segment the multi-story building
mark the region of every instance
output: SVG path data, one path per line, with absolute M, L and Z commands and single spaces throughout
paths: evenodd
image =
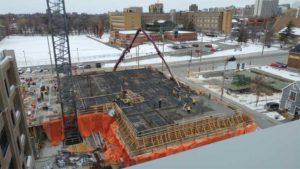
M 197 12 L 198 10 L 198 6 L 195 4 L 191 4 L 189 7 L 189 11 L 192 12 Z
M 8 50 L 1 52 L 0 57 L 0 169 L 23 169 L 34 168 L 34 161 L 29 134 L 26 122 L 26 118 L 24 110 L 23 101 L 21 96 L 19 87 L 20 85 L 19 75 L 17 69 L 14 51 Z
M 243 17 L 252 17 L 254 14 L 254 5 L 246 5 L 243 11 Z
M 215 32 L 229 33 L 231 32 L 232 22 L 232 12 L 230 11 L 227 11 L 223 12 L 197 12 L 189 13 L 189 22 L 191 22 L 194 24 L 195 28 L 197 31 L 208 32 L 213 33 L 211 32 L 217 33 Z
M 164 3 L 154 3 L 156 4 L 151 4 L 149 7 L 149 13 L 164 13 L 163 4 Z
M 272 17 L 277 15 L 278 13 L 278 6 L 279 0 L 256 0 L 254 12 L 254 16 L 264 18 Z
M 141 16 L 142 14 L 140 8 L 134 7 L 136 8 L 125 8 L 124 12 L 115 12 L 109 13 L 110 29 L 111 30 L 129 30 L 141 28 Z

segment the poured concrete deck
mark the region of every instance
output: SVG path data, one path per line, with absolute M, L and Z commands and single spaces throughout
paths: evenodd
M 157 71 L 149 69 L 138 69 L 134 70 L 129 70 L 114 72 L 110 72 L 95 74 L 76 76 L 74 79 L 74 84 L 77 91 L 77 96 L 83 98 L 76 103 L 79 109 L 83 110 L 92 106 L 111 102 L 115 101 L 122 110 L 132 125 L 138 133 L 154 128 L 171 125 L 186 120 L 222 114 L 227 114 L 229 115 L 234 114 L 234 111 L 223 106 L 210 101 L 205 97 L 199 96 L 194 92 L 189 90 L 188 88 L 182 87 L 178 89 L 175 82 L 166 78 L 163 74 Z M 144 97 L 145 102 L 134 104 L 125 104 L 124 102 L 116 100 L 121 93 L 122 85 L 125 78 L 128 85 L 128 89 Z M 189 105 L 193 108 L 191 112 L 187 112 L 184 108 L 185 105 Z M 158 103 L 161 98 L 162 102 L 162 107 L 158 108 Z M 192 104 L 192 98 L 196 99 L 196 104 Z

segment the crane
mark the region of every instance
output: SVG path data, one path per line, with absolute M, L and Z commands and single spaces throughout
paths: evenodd
M 69 40 L 69 36 L 67 18 L 64 0 L 47 0 L 47 11 L 49 23 L 49 28 L 51 32 L 53 51 L 54 53 L 55 67 L 57 74 L 57 82 L 59 93 L 59 99 L 61 107 L 62 117 L 64 129 L 64 145 L 72 145 L 77 144 L 82 142 L 82 138 L 78 129 L 77 111 L 76 104 L 76 98 L 74 90 L 72 74 L 72 67 L 70 49 Z

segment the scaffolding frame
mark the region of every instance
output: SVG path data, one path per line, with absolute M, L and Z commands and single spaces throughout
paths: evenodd
M 153 152 L 157 150 L 166 148 L 172 145 L 179 145 L 190 141 L 194 141 L 197 139 L 205 138 L 218 135 L 227 133 L 248 125 L 249 124 L 253 123 L 253 119 L 246 115 L 242 113 L 238 113 L 231 115 L 223 115 L 203 117 L 190 120 L 182 121 L 178 122 L 174 124 L 146 130 L 142 132 L 137 132 L 130 122 L 126 115 L 121 111 L 117 111 L 117 121 L 120 127 L 118 132 L 122 141 L 126 147 L 130 156 L 137 156 L 142 154 L 149 153 Z

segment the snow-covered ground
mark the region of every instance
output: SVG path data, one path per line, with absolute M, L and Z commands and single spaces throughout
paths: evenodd
M 285 117 L 284 117 L 277 112 L 269 112 L 265 113 L 262 113 L 265 115 L 273 119 L 279 120 L 280 121 L 285 120 Z
M 47 36 L 9 36 L 0 42 L 0 50 L 9 49 L 14 49 L 16 54 L 16 58 L 19 66 L 25 66 L 25 58 L 26 58 L 28 66 L 33 66 L 37 65 L 50 64 L 49 49 L 48 51 Z M 78 60 L 81 62 L 93 61 L 108 60 L 117 59 L 122 51 L 108 46 L 86 37 L 84 34 L 79 36 L 70 36 L 70 49 L 73 62 L 78 62 Z M 51 38 L 49 37 L 51 47 L 50 48 L 52 52 Z M 76 52 L 78 48 L 78 53 Z
M 157 64 L 162 63 L 162 61 L 158 56 L 157 58 L 153 58 L 144 60 L 140 60 L 140 61 L 137 60 L 133 62 L 125 62 L 127 63 L 121 62 L 122 63 L 118 66 L 120 67 L 137 66 L 138 64 L 141 65 L 146 65 Z M 166 56 L 163 58 L 167 61 L 166 62 L 170 63 L 183 61 L 187 61 L 191 59 L 191 57 L 189 56 L 174 57 L 170 56 Z M 110 68 L 114 66 L 116 64 L 114 63 L 109 63 L 104 65 L 105 68 Z M 193 60 L 197 58 L 192 58 Z
M 202 35 L 200 35 L 196 38 L 199 40 L 195 41 L 189 41 L 192 42 L 202 42 L 202 37 L 203 39 L 203 42 L 207 43 L 208 42 L 212 42 L 220 40 L 222 40 L 226 37 L 221 36 L 215 37 L 203 36 L 203 38 Z
M 264 109 L 264 105 L 269 102 L 277 102 L 279 103 L 281 97 L 281 93 L 275 93 L 271 96 L 261 96 L 260 95 L 258 104 L 256 106 L 256 102 L 257 96 L 254 94 L 237 94 L 233 93 L 229 94 L 225 92 L 224 93 L 224 97 L 228 98 L 229 99 L 242 104 L 253 110 L 255 110 L 259 112 L 263 112 L 267 110 Z M 204 87 L 205 87 L 212 91 L 219 93 L 221 93 L 221 89 L 219 86 L 213 85 L 204 85 Z
M 255 69 L 278 76 L 292 81 L 300 81 L 300 75 L 299 73 L 291 72 L 287 70 L 283 69 L 274 68 L 270 66 L 262 66 L 254 68 Z

